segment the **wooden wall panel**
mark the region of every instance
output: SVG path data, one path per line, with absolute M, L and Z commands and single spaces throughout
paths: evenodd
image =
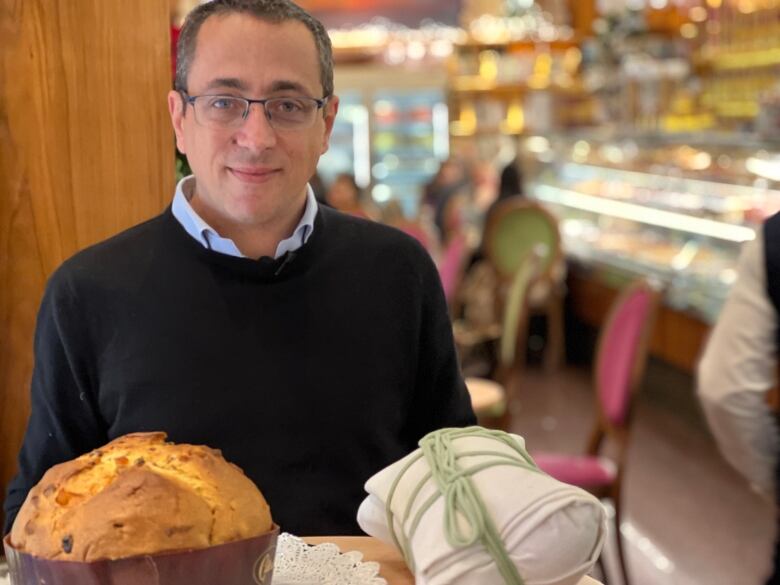
M 169 4 L 158 0 L 0 0 L 0 487 L 4 488 L 15 469 L 17 454 L 29 410 L 29 383 L 32 365 L 32 339 L 35 317 L 46 279 L 61 262 L 76 251 L 158 213 L 171 198 L 174 178 L 173 139 L 166 107 L 166 93 L 170 86 Z

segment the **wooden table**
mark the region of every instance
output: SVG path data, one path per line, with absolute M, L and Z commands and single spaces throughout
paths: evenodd
M 357 551 L 361 552 L 365 561 L 374 561 L 379 563 L 381 567 L 380 575 L 387 580 L 388 585 L 414 585 L 414 578 L 407 568 L 401 556 L 395 548 L 372 537 L 305 537 L 305 541 L 310 544 L 318 544 L 327 542 L 336 544 L 342 552 Z M 577 585 L 601 585 L 600 583 L 586 576 Z

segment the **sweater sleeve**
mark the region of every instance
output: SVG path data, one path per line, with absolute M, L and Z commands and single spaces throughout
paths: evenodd
M 93 372 L 96 368 L 90 358 L 87 330 L 88 322 L 78 309 L 76 299 L 64 271 L 61 267 L 49 281 L 38 313 L 34 342 L 35 359 L 31 385 L 31 411 L 18 460 L 18 472 L 9 484 L 4 505 L 5 517 L 3 535 L 9 531 L 17 514 L 29 491 L 51 466 L 73 458 L 105 443 L 107 434 L 96 405 Z
M 423 263 L 421 279 L 421 323 L 418 366 L 415 399 L 414 417 L 412 421 L 412 431 L 414 443 L 431 431 L 447 427 L 461 427 L 477 424 L 466 385 L 461 373 L 452 332 L 452 326 L 438 272 L 432 261 L 426 254 Z

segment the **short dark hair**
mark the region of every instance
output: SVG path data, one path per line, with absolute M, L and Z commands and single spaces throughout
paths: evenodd
M 324 25 L 303 9 L 289 0 L 212 0 L 195 8 L 188 14 L 180 32 L 177 45 L 177 55 L 175 81 L 174 87 L 177 91 L 186 92 L 188 75 L 195 53 L 198 33 L 201 26 L 210 16 L 234 13 L 246 13 L 268 22 L 279 23 L 286 21 L 298 21 L 305 25 L 312 34 L 318 51 L 321 83 L 323 88 L 323 97 L 333 95 L 333 58 L 331 42 Z

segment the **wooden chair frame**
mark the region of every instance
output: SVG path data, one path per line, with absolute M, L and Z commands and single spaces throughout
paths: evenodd
M 624 584 L 629 584 L 622 539 L 620 534 L 622 486 L 631 425 L 633 416 L 633 398 L 640 388 L 646 367 L 655 319 L 662 294 L 643 277 L 629 284 L 614 301 L 598 337 L 593 373 L 593 387 L 596 394 L 597 420 L 588 442 L 586 455 L 597 457 L 606 439 L 617 444 L 616 470 L 617 474 L 614 481 L 608 486 L 589 490 L 597 497 L 612 499 L 615 511 L 616 540 L 619 563 Z M 618 425 L 613 424 L 606 415 L 599 393 L 599 384 L 598 375 L 602 361 L 609 358 L 604 350 L 605 340 L 624 302 L 639 290 L 643 291 L 650 295 L 649 317 L 643 325 L 634 358 L 628 384 L 631 398 L 623 421 Z

